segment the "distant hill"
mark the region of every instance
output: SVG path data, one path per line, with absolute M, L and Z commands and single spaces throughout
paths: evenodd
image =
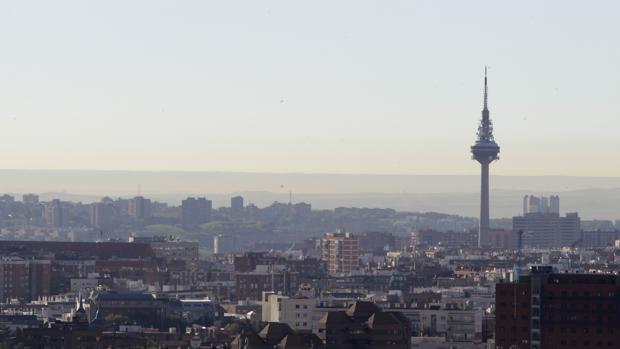
M 307 201 L 315 208 L 332 208 L 340 206 L 377 207 L 411 211 L 432 211 L 470 216 L 477 216 L 479 176 L 360 175 L 350 174 L 294 174 L 203 172 L 181 172 L 45 170 L 0 170 L 0 193 L 40 193 L 43 200 L 55 197 L 67 200 L 90 202 L 98 200 L 105 195 L 116 197 L 131 197 L 137 195 L 139 186 L 142 195 L 162 201 L 177 204 L 188 195 L 207 196 L 213 200 L 215 206 L 229 205 L 229 196 L 239 194 L 259 206 L 265 206 L 275 201 L 288 202 L 290 190 L 293 194 L 293 201 Z M 620 218 L 620 178 L 616 177 L 506 176 L 491 176 L 492 213 L 492 217 L 510 217 L 521 212 L 521 197 L 526 194 L 545 194 L 556 193 L 561 195 L 561 212 L 578 211 L 584 218 L 614 219 Z

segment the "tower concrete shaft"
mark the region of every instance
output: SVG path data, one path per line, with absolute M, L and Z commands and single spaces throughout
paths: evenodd
M 489 187 L 489 168 L 490 162 L 481 162 L 481 188 L 480 211 L 479 225 L 478 246 L 481 247 L 488 245 L 489 241 L 490 229 L 490 210 Z
M 490 232 L 490 218 L 489 179 L 489 164 L 495 160 L 499 159 L 498 155 L 501 149 L 494 140 L 493 132 L 493 128 L 487 103 L 488 99 L 487 72 L 485 67 L 484 90 L 484 98 L 482 116 L 478 130 L 478 136 L 475 144 L 471 146 L 472 158 L 480 163 L 481 167 L 481 194 L 480 209 L 479 230 L 478 245 L 481 247 L 488 245 Z

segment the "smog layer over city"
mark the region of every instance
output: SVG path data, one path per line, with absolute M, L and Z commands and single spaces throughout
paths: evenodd
M 620 68 L 620 4 L 612 1 L 382 1 L 163 1 L 57 1 L 0 1 L 0 348 L 33 348 L 406 349 L 505 349 L 620 348 Z

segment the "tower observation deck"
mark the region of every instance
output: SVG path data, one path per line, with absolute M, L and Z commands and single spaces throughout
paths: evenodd
M 478 129 L 476 143 L 471 146 L 472 158 L 480 163 L 481 167 L 481 192 L 480 213 L 478 242 L 479 248 L 488 244 L 490 227 L 489 200 L 489 167 L 490 163 L 499 159 L 500 146 L 495 142 L 493 135 L 493 127 L 488 108 L 488 97 L 487 70 L 485 66 L 484 89 L 484 94 L 482 116 Z

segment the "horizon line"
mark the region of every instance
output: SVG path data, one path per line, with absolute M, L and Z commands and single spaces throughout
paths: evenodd
M 404 173 L 364 173 L 344 172 L 340 173 L 330 172 L 300 172 L 296 171 L 290 172 L 250 171 L 220 170 L 146 170 L 110 169 L 49 169 L 43 168 L 29 169 L 7 168 L 0 168 L 0 172 L 63 172 L 90 172 L 143 173 L 197 174 L 239 174 L 262 175 L 308 175 L 353 176 L 379 176 L 402 177 L 412 176 L 423 177 L 479 177 L 479 174 L 426 174 Z M 611 175 L 572 175 L 550 174 L 528 175 L 517 175 L 495 174 L 490 177 L 513 177 L 536 178 L 540 177 L 547 178 L 557 177 L 566 178 L 577 178 L 620 179 L 620 175 L 615 176 Z

